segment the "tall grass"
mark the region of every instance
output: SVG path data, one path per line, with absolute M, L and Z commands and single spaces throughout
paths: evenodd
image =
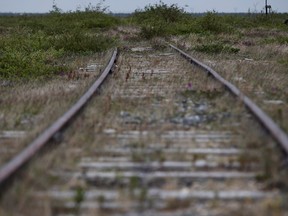
M 6 79 L 13 79 L 11 80 L 24 79 L 46 78 L 70 69 L 60 60 L 67 56 L 84 55 L 93 52 L 99 52 L 107 49 L 115 44 L 115 39 L 102 33 L 117 25 L 119 20 L 100 11 L 96 8 L 91 7 L 83 11 L 71 12 L 62 14 L 57 8 L 49 14 L 44 15 L 30 16 L 26 15 L 9 17 L 0 17 L 0 77 Z

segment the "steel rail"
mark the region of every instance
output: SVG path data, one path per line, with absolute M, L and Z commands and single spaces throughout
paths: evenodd
M 59 118 L 50 126 L 33 141 L 22 151 L 3 166 L 0 170 L 0 186 L 14 174 L 36 154 L 40 150 L 52 139 L 54 135 L 62 129 L 72 118 L 76 116 L 80 111 L 87 103 L 105 80 L 112 68 L 116 60 L 118 51 L 114 50 L 110 60 L 105 69 L 100 76 L 92 85 L 87 91 L 70 109 Z
M 238 88 L 231 83 L 226 80 L 217 73 L 216 71 L 192 57 L 188 54 L 181 50 L 175 46 L 169 44 L 170 47 L 177 51 L 188 60 L 193 64 L 203 69 L 211 75 L 223 85 L 233 94 L 239 98 L 252 113 L 266 129 L 280 146 L 286 154 L 287 156 L 288 152 L 288 137 L 286 133 L 263 111 L 248 97 L 241 92 Z

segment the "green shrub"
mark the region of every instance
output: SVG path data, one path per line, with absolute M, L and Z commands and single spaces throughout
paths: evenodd
M 220 16 L 214 11 L 210 12 L 206 12 L 208 13 L 203 17 L 201 17 L 198 23 L 199 25 L 200 30 L 203 32 L 220 33 L 224 32 L 228 32 L 232 29 L 228 25 L 223 22 L 223 17 Z
M 54 13 L 44 16 L 40 16 L 35 18 L 31 17 L 24 19 L 20 20 L 20 24 L 36 32 L 40 30 L 45 32 L 50 35 L 62 34 L 70 30 L 81 28 L 82 31 L 88 31 L 92 29 L 102 30 L 105 29 L 109 29 L 119 24 L 119 20 L 116 18 L 103 13 L 95 12 L 72 12 L 64 14 L 54 14 Z
M 161 1 L 160 1 L 154 5 L 149 5 L 144 8 L 144 10 L 136 10 L 134 14 L 135 20 L 139 23 L 152 23 L 155 21 L 162 21 L 166 23 L 173 23 L 178 22 L 182 20 L 184 15 L 185 14 L 184 9 L 180 8 L 175 4 L 170 5 L 170 6 L 166 4 Z
M 177 34 L 179 29 L 178 26 L 183 27 L 180 29 L 184 30 L 183 25 L 188 21 L 189 17 L 184 11 L 184 9 L 180 8 L 176 4 L 168 5 L 161 1 L 153 5 L 149 5 L 144 8 L 144 10 L 138 10 L 133 14 L 133 18 L 136 23 L 141 26 L 141 36 L 147 39 L 150 39 L 154 37 L 161 36 L 165 36 L 173 34 Z
M 8 79 L 27 79 L 41 77 L 48 77 L 60 71 L 66 68 L 57 64 L 57 59 L 61 58 L 65 54 L 63 49 L 56 50 L 49 42 L 43 33 L 44 32 L 39 32 L 36 34 L 34 34 L 29 31 L 21 31 L 8 36 L 6 37 L 2 37 L 0 41 L 3 47 L 0 56 L 0 77 Z
M 59 8 L 54 7 L 50 14 L 46 15 L 41 15 L 5 17 L 0 17 L 0 23 L 1 27 L 0 36 L 0 78 L 11 79 L 29 79 L 44 78 L 51 77 L 53 74 L 69 70 L 61 61 L 63 57 L 80 55 L 103 51 L 115 45 L 115 39 L 103 32 L 118 24 L 119 20 L 100 11 L 100 7 L 93 7 L 90 5 L 85 12 L 75 12 L 63 13 Z
M 4 48 L 4 54 L 0 55 L 0 77 L 8 79 L 23 79 L 40 78 L 45 78 L 50 77 L 56 73 L 60 72 L 67 69 L 66 67 L 56 64 L 58 58 L 63 54 L 62 50 L 58 51 L 52 48 L 46 51 L 42 50 L 37 51 L 33 52 L 28 52 L 24 49 L 18 50 L 11 48 Z

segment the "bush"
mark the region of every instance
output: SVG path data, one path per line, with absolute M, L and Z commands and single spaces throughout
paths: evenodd
M 60 50 L 62 49 L 67 52 L 72 53 L 78 53 L 97 52 L 104 51 L 115 44 L 114 40 L 112 38 L 106 37 L 102 35 L 97 35 L 85 33 L 82 32 L 81 29 L 73 29 L 73 30 L 61 35 L 57 36 L 55 36 L 52 40 L 51 38 L 51 43 L 56 48 L 54 49 Z
M 138 23 L 143 23 L 143 22 L 147 23 L 152 23 L 157 20 L 158 21 L 162 21 L 166 23 L 169 23 L 178 22 L 182 20 L 184 13 L 184 9 L 180 8 L 175 4 L 173 4 L 169 6 L 161 1 L 160 2 L 155 4 L 156 5 L 149 5 L 144 8 L 144 10 L 137 10 L 134 14 L 134 16 Z
M 208 13 L 203 17 L 200 18 L 199 23 L 198 22 L 201 31 L 204 32 L 217 33 L 227 32 L 231 30 L 229 26 L 228 25 L 224 23 L 224 21 L 222 17 L 217 15 L 218 14 L 214 11 L 210 12 L 206 12 Z
M 48 46 L 48 42 L 44 39 L 42 33 L 36 34 L 37 35 L 27 33 L 26 35 L 19 35 L 17 34 L 3 42 L 3 51 L 0 56 L 0 77 L 8 79 L 27 79 L 41 77 L 48 77 L 62 70 L 66 70 L 64 66 L 57 65 L 57 59 L 61 58 L 64 54 L 63 49 L 56 50 L 55 48 Z
M 180 8 L 176 4 L 168 5 L 161 1 L 153 5 L 149 5 L 144 8 L 144 10 L 138 10 L 134 12 L 133 18 L 136 23 L 141 25 L 141 36 L 148 39 L 159 36 L 164 36 L 172 34 L 178 34 L 178 26 L 180 26 L 187 21 L 188 15 L 184 11 L 184 9 Z

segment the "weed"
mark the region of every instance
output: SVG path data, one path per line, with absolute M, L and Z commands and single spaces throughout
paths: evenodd
M 132 193 L 135 189 L 142 187 L 141 186 L 141 179 L 137 176 L 132 176 L 130 179 L 130 181 L 129 188 Z
M 79 206 L 84 200 L 85 195 L 85 191 L 82 187 L 78 187 L 75 192 L 74 200 L 75 204 L 75 205 Z
M 278 61 L 279 63 L 284 65 L 287 66 L 288 66 L 288 60 L 286 59 L 279 59 Z
M 97 199 L 99 207 L 102 208 L 103 208 L 103 206 L 105 202 L 105 196 L 104 195 L 100 195 Z
M 140 191 L 139 197 L 139 201 L 142 203 L 146 201 L 148 197 L 148 192 L 147 188 L 143 187 L 142 187 Z

